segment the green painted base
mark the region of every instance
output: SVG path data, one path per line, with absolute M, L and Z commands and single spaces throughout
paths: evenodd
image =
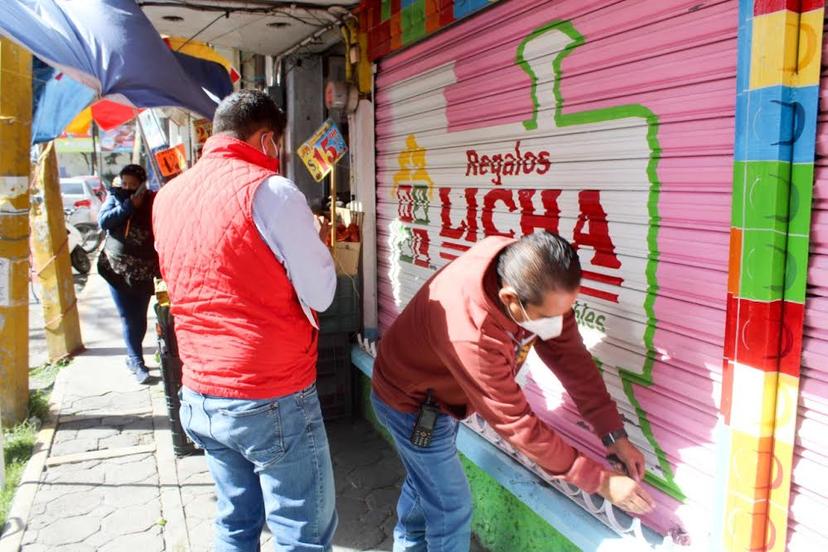
M 491 552 L 577 552 L 581 550 L 558 532 L 490 476 L 461 454 L 461 458 L 472 492 L 474 504 L 473 530 L 480 543 Z M 390 435 L 377 421 L 370 403 L 370 379 L 361 373 L 357 373 L 360 383 L 360 413 L 390 442 Z

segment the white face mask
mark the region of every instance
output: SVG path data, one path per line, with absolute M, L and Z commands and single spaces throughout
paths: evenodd
M 525 309 L 520 301 L 517 301 L 523 313 L 525 319 L 524 323 L 515 321 L 519 326 L 536 335 L 542 340 L 548 340 L 559 336 L 562 331 L 563 317 L 562 315 L 551 317 L 536 319 L 530 319 Z
M 271 158 L 280 159 L 281 153 L 275 141 L 271 135 L 270 141 L 273 146 L 274 151 L 276 151 L 276 156 Z M 263 135 L 260 141 L 261 150 L 264 155 L 268 157 L 271 157 L 267 150 L 264 139 Z

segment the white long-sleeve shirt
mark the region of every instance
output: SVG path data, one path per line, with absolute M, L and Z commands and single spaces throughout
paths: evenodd
M 303 194 L 292 181 L 280 176 L 272 176 L 265 180 L 256 191 L 253 201 L 253 220 L 261 236 L 285 268 L 299 298 L 305 314 L 314 326 L 318 328 L 311 310 L 324 311 L 332 304 L 337 282 L 334 261 L 328 249 L 321 240 L 314 224 L 313 215 Z

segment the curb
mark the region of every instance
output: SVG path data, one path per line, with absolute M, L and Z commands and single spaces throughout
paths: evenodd
M 34 500 L 46 463 L 60 416 L 60 411 L 64 393 L 64 380 L 59 373 L 49 400 L 49 409 L 50 415 L 43 425 L 38 433 L 31 458 L 27 462 L 19 483 L 0 538 L 0 552 L 18 552 L 21 547 L 23 538 Z
M 162 386 L 153 386 L 150 390 L 154 428 L 155 456 L 159 481 L 162 516 L 166 522 L 163 526 L 163 533 L 165 550 L 172 552 L 190 552 L 189 532 L 181 495 L 181 491 L 178 478 L 177 463 L 172 443 L 170 423 L 166 407 L 166 400 Z

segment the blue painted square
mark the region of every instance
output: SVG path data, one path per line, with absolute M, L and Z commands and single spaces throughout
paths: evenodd
M 454 5 L 454 16 L 456 20 L 467 16 L 487 6 L 493 2 L 490 0 L 455 0 Z
M 751 60 L 752 32 L 753 16 L 753 0 L 741 0 L 739 6 L 739 21 L 737 45 L 737 91 L 747 90 L 749 87 Z
M 403 9 L 412 5 L 416 3 L 418 1 L 416 0 L 401 0 L 401 9 Z
M 736 161 L 762 161 L 771 160 L 791 161 L 795 163 L 811 163 L 814 159 L 818 101 L 818 86 L 796 88 L 781 86 L 775 86 L 755 90 L 741 91 L 737 95 L 735 148 L 734 157 Z

